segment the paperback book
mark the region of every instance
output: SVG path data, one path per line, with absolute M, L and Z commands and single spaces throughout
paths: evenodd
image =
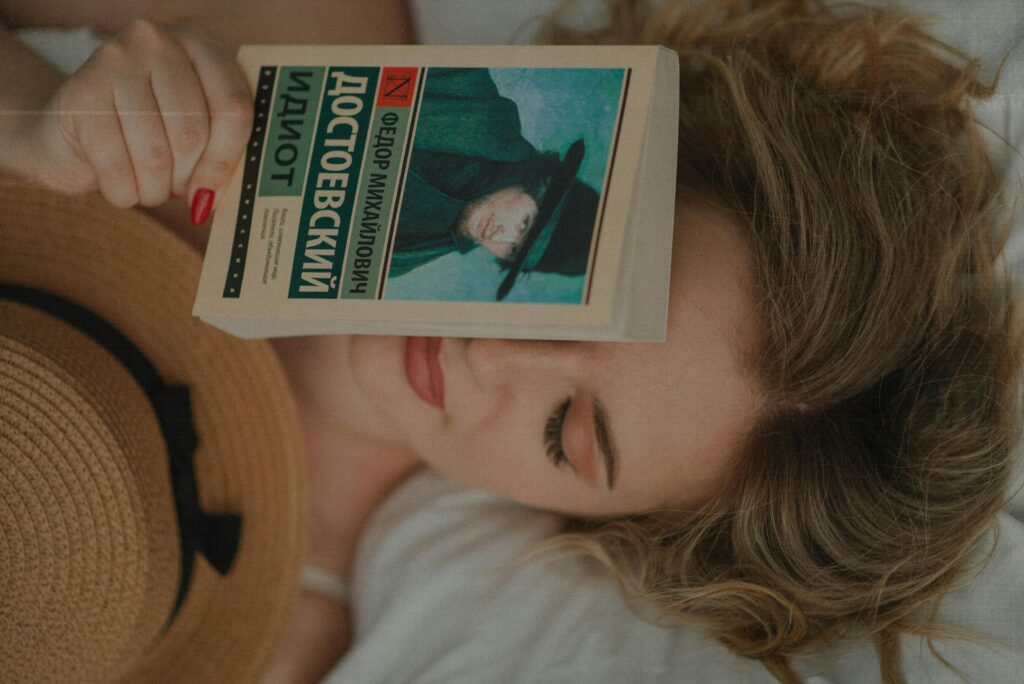
M 246 153 L 216 210 L 194 311 L 202 319 L 242 338 L 342 333 L 597 340 L 662 340 L 665 333 L 674 206 L 678 105 L 678 59 L 673 52 L 657 47 L 244 46 L 237 55 L 255 96 L 255 121 Z

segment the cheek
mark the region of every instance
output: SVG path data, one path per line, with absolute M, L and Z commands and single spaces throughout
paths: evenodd
M 544 507 L 551 507 L 551 500 L 556 500 L 560 492 L 559 479 L 563 474 L 547 463 L 540 442 L 539 432 L 536 439 L 530 439 L 534 427 L 509 416 L 480 423 L 478 427 L 458 435 L 444 454 L 439 456 L 431 465 L 449 477 L 466 485 L 486 490 L 519 502 Z
M 522 421 L 508 416 L 484 422 L 464 434 L 457 444 L 460 462 L 464 463 L 467 469 L 482 478 L 492 478 L 502 480 L 516 480 L 533 471 L 532 465 L 529 460 L 535 450 L 534 445 L 527 440 L 528 428 Z
M 506 227 L 510 227 L 516 224 L 517 221 L 521 219 L 524 213 L 518 204 L 512 203 L 507 203 L 495 208 L 495 214 Z
M 509 212 L 507 218 L 507 225 L 511 227 L 519 227 L 527 224 L 529 218 L 532 212 L 525 206 L 519 206 L 514 210 Z

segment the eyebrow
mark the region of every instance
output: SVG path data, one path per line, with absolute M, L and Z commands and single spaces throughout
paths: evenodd
M 595 432 L 598 448 L 604 460 L 609 490 L 614 488 L 616 478 L 618 461 L 617 450 L 613 442 L 609 428 L 609 423 L 604 405 L 594 396 L 593 401 L 593 416 Z

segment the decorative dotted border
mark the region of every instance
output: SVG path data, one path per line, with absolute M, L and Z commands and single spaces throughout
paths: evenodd
M 271 95 L 276 77 L 277 67 L 261 67 L 255 102 L 255 114 L 253 131 L 247 149 L 240 199 L 235 231 L 223 294 L 223 298 L 239 298 L 249 242 L 254 202 L 256 195 L 262 148 L 264 143 L 271 105 Z

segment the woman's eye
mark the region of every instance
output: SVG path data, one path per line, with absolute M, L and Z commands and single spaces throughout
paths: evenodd
M 570 406 L 571 399 L 567 398 L 551 413 L 546 422 L 544 433 L 544 441 L 547 454 L 549 458 L 555 466 L 559 467 L 569 462 L 564 450 L 562 440 L 562 433 L 566 414 Z

